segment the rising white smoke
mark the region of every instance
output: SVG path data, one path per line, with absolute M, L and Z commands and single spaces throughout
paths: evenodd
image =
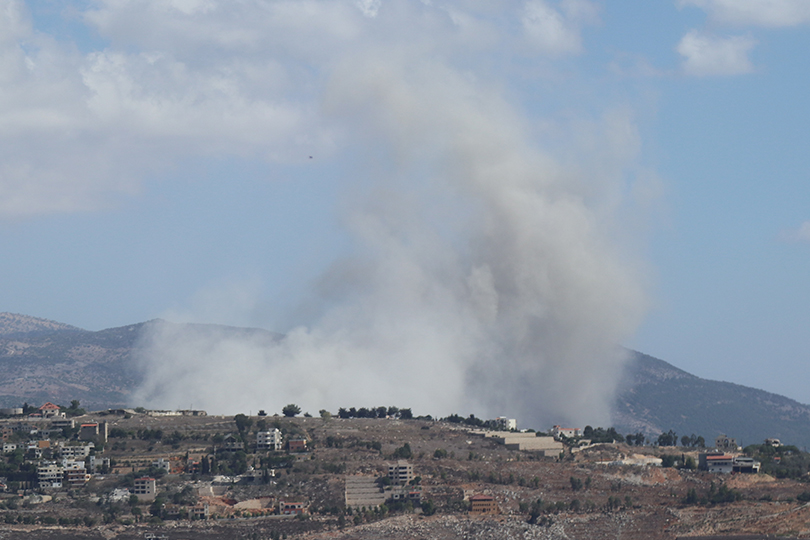
M 358 54 L 335 67 L 323 99 L 323 109 L 364 152 L 357 165 L 357 182 L 346 178 L 346 225 L 355 240 L 355 250 L 328 270 L 317 284 L 316 306 L 306 324 L 290 329 L 280 341 L 168 324 L 152 324 L 141 349 L 145 379 L 133 402 L 162 407 L 203 407 L 215 412 L 277 411 L 292 401 L 311 411 L 353 406 L 392 405 L 412 408 L 418 414 L 446 415 L 453 412 L 490 417 L 503 414 L 517 417 L 523 426 L 546 427 L 549 422 L 607 423 L 614 388 L 624 360 L 616 347 L 635 330 L 643 310 L 642 290 L 632 265 L 626 264 L 614 238 L 616 202 L 604 203 L 622 165 L 607 165 L 596 175 L 592 156 L 583 156 L 583 166 L 562 165 L 534 144 L 532 133 L 498 89 L 437 62 L 400 58 L 390 51 Z

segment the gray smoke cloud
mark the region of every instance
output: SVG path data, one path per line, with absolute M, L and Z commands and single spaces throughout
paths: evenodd
M 323 94 L 322 110 L 362 152 L 355 182 L 346 178 L 345 223 L 355 248 L 323 274 L 307 304 L 306 321 L 286 331 L 282 339 L 157 322 L 143 337 L 139 357 L 146 378 L 133 397 L 134 403 L 157 407 L 202 407 L 214 412 L 278 411 L 292 401 L 312 412 L 346 406 L 396 405 L 413 408 L 416 414 L 445 415 L 451 413 L 517 417 L 523 426 L 548 427 L 550 422 L 608 424 L 610 405 L 624 359 L 617 345 L 633 333 L 645 309 L 642 282 L 618 235 L 622 170 L 636 152 L 633 126 L 620 112 L 577 134 L 559 135 L 574 140 L 579 134 L 598 150 L 576 162 L 544 151 L 542 140 L 498 88 L 436 61 L 414 60 L 389 53 L 361 53 L 335 66 Z

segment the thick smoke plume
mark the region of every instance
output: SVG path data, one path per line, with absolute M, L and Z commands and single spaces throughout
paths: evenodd
M 517 417 L 523 426 L 547 427 L 550 422 L 605 423 L 623 358 L 617 346 L 634 331 L 643 311 L 643 298 L 638 278 L 611 236 L 616 231 L 614 189 L 622 156 L 575 166 L 563 165 L 535 145 L 529 128 L 498 90 L 436 62 L 411 62 L 366 53 L 336 67 L 324 93 L 323 110 L 361 151 L 355 181 L 346 180 L 346 225 L 355 241 L 355 250 L 322 275 L 307 323 L 290 329 L 281 340 L 158 323 L 144 337 L 141 351 L 146 379 L 133 401 L 159 407 L 203 407 L 215 412 L 277 411 L 291 401 L 312 412 L 344 406 L 394 405 L 410 407 L 418 414 L 445 415 L 451 413 Z M 618 119 L 607 128 L 621 134 L 626 126 Z M 592 172 L 607 162 L 599 175 Z

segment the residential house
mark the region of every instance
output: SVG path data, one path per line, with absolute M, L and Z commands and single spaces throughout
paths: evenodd
M 42 418 L 65 417 L 65 413 L 61 412 L 60 407 L 50 402 L 47 402 L 40 407 L 39 408 L 39 414 Z
M 222 443 L 221 448 L 227 450 L 236 451 L 240 450 L 244 450 L 244 443 L 233 434 L 228 434 L 230 435 L 225 436 Z
M 306 509 L 306 503 L 303 502 L 279 501 L 278 508 L 279 514 L 286 515 L 296 515 L 305 513 Z
M 735 438 L 731 438 L 724 434 L 716 438 L 715 443 L 715 448 L 722 450 L 730 450 L 735 451 L 740 448 L 736 439 Z
M 563 428 L 558 425 L 556 425 L 551 428 L 550 432 L 555 440 L 560 440 L 564 438 L 577 438 L 582 436 L 582 431 L 578 428 Z
M 288 451 L 291 453 L 299 453 L 307 451 L 307 440 L 302 437 L 292 437 L 288 442 Z

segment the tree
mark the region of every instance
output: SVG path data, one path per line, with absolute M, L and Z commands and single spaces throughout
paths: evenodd
M 660 435 L 657 440 L 659 446 L 676 446 L 678 441 L 677 437 L 676 432 L 670 429 L 669 431 Z
M 407 442 L 401 447 L 396 449 L 393 454 L 394 458 L 403 459 L 410 459 L 412 456 L 412 451 L 410 446 Z
M 661 466 L 665 468 L 669 468 L 674 466 L 677 461 L 677 456 L 670 454 L 665 454 L 661 456 L 662 462 Z
M 399 418 L 401 419 L 408 420 L 413 418 L 413 416 L 410 408 L 405 408 L 407 409 L 400 409 L 399 412 Z
M 252 420 L 247 416 L 241 413 L 235 415 L 234 420 L 236 424 L 238 431 L 239 429 L 240 434 L 249 429 L 252 424 Z
M 295 404 L 287 404 L 282 410 L 283 415 L 286 417 L 294 417 L 301 412 L 301 408 Z

